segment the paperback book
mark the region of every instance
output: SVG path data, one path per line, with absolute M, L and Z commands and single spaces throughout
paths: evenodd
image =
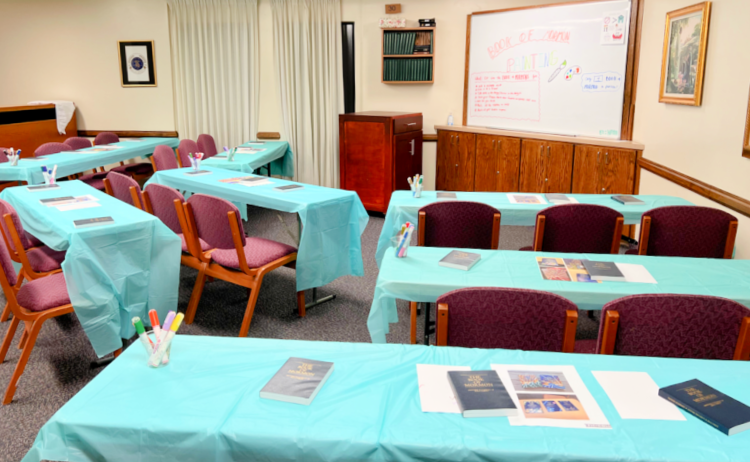
M 545 199 L 539 194 L 507 194 L 507 198 L 511 204 L 531 204 L 546 205 L 547 203 Z
M 74 220 L 74 224 L 75 228 L 82 228 L 100 226 L 106 225 L 114 223 L 113 217 L 98 217 L 96 218 L 84 219 L 78 220 Z
M 297 404 L 308 405 L 312 402 L 333 371 L 335 363 L 291 357 L 260 391 L 260 398 L 288 402 Z
M 457 197 L 456 193 L 450 192 L 437 192 L 436 194 L 436 198 L 439 199 L 457 199 Z
M 517 408 L 496 371 L 492 370 L 485 370 L 481 371 L 447 371 L 450 384 L 463 417 L 467 418 L 476 417 L 493 417 L 514 416 L 518 414 Z
M 584 267 L 592 279 L 598 281 L 603 281 L 622 282 L 626 281 L 625 277 L 618 267 L 616 263 L 612 262 L 595 261 L 587 260 L 582 260 Z
M 481 258 L 480 254 L 461 251 L 453 250 L 438 262 L 440 266 L 467 271 L 477 263 Z
M 632 196 L 626 195 L 615 195 L 610 198 L 624 205 L 638 205 L 645 204 L 645 202 Z

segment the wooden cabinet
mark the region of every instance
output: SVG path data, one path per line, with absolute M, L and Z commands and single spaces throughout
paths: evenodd
M 577 145 L 575 152 L 575 159 L 573 171 L 573 181 L 572 192 L 586 194 L 633 194 L 635 178 L 635 165 L 637 154 L 635 150 L 620 149 L 600 146 L 589 146 Z
M 418 113 L 406 113 L 372 111 L 339 115 L 340 159 L 340 188 L 357 192 L 366 210 L 386 213 L 392 192 L 398 189 L 410 189 L 406 178 L 422 172 L 422 115 Z
M 437 164 L 436 189 L 446 191 L 473 191 L 474 183 L 476 135 L 469 133 L 465 133 L 446 131 L 441 131 L 438 136 L 438 151 L 442 153 L 437 157 Z
M 573 155 L 574 145 L 570 143 L 524 139 L 522 143 L 519 176 L 519 192 L 554 193 L 569 193 L 571 189 L 571 173 L 573 162 Z
M 518 184 L 521 144 L 521 140 L 517 138 L 479 134 L 476 139 L 476 151 L 475 158 L 474 191 L 493 192 L 513 192 L 518 191 Z

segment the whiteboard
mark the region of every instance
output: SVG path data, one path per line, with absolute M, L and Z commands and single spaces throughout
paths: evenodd
M 475 13 L 471 15 L 464 114 L 467 125 L 503 129 L 616 139 L 620 139 L 628 52 L 628 39 L 631 4 L 630 0 L 616 0 L 573 4 L 490 13 Z

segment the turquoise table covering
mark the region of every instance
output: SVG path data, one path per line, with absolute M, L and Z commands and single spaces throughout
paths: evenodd
M 168 311 L 177 309 L 181 247 L 181 240 L 159 220 L 151 215 L 103 193 L 79 181 L 59 182 L 60 189 L 40 192 L 29 192 L 25 186 L 6 188 L 0 195 L 16 209 L 26 230 L 55 250 L 68 250 L 62 267 L 71 301 L 77 316 L 97 355 L 101 357 L 122 347 L 121 338 L 129 338 L 136 334 L 130 320 L 135 315 L 147 320 L 148 309 L 156 309 L 162 320 Z M 40 204 L 39 199 L 88 194 L 95 196 L 102 206 L 63 212 Z M 74 220 L 98 217 L 111 216 L 115 222 L 109 225 L 76 229 L 73 224 Z
M 217 156 L 211 157 L 201 162 L 201 166 L 206 166 L 222 168 L 247 173 L 252 173 L 257 169 L 271 163 L 271 174 L 292 178 L 294 175 L 294 163 L 293 154 L 288 142 L 284 141 L 265 141 L 264 144 L 254 144 L 246 143 L 240 146 L 262 149 L 264 151 L 251 154 L 236 154 L 233 161 L 229 162 L 226 157 L 226 153 L 220 152 Z
M 252 187 L 222 183 L 218 180 L 238 177 L 238 172 L 200 165 L 201 169 L 210 170 L 211 174 L 193 177 L 184 175 L 189 169 L 157 171 L 148 182 L 166 185 L 182 191 L 207 194 L 223 198 L 240 205 L 240 210 L 246 214 L 246 204 L 291 213 L 297 213 L 302 226 L 296 265 L 297 291 L 323 286 L 342 276 L 348 275 L 363 276 L 364 272 L 360 237 L 368 223 L 368 216 L 357 194 L 353 192 L 305 184 L 300 191 L 280 192 L 273 189 L 279 186 L 298 183 L 274 178 L 270 179 L 272 184 Z
M 60 409 L 41 429 L 23 461 L 58 460 L 75 462 L 108 461 L 170 462 L 239 461 L 350 461 L 573 462 L 723 462 L 748 460 L 749 431 L 729 437 L 689 414 L 684 421 L 623 420 L 591 371 L 644 371 L 661 387 L 696 378 L 744 403 L 750 404 L 750 362 L 591 355 L 388 344 L 384 345 L 176 335 L 168 366 L 157 369 L 147 368 L 145 350 L 136 342 Z M 421 412 L 416 364 L 464 365 L 476 370 L 489 369 L 491 364 L 543 365 L 573 365 L 613 428 L 606 430 L 511 426 L 506 418 L 464 418 L 459 414 Z M 259 391 L 290 356 L 335 362 L 334 371 L 310 406 L 260 399 Z
M 409 246 L 407 258 L 396 258 L 392 247 L 385 255 L 378 277 L 367 325 L 373 342 L 385 343 L 389 324 L 398 322 L 396 298 L 418 302 L 435 302 L 439 296 L 456 289 L 472 287 L 501 287 L 531 289 L 551 292 L 569 299 L 582 310 L 600 310 L 604 304 L 624 296 L 636 294 L 670 293 L 719 296 L 732 299 L 750 308 L 750 260 L 698 259 L 692 258 L 599 254 L 571 254 L 536 252 L 479 250 L 468 250 L 482 255 L 480 261 L 468 271 L 439 266 L 438 262 L 453 249 Z M 582 282 L 543 280 L 535 257 L 551 257 L 642 264 L 656 280 L 657 284 L 623 282 L 586 283 Z
M 59 166 L 55 177 L 61 178 L 91 170 L 97 167 L 108 165 L 135 158 L 150 156 L 157 145 L 166 145 L 173 148 L 178 147 L 179 138 L 153 138 L 149 137 L 131 141 L 126 140 L 106 146 L 117 146 L 121 148 L 113 151 L 86 153 L 97 147 L 84 149 L 79 151 L 63 152 L 46 156 L 45 160 L 34 160 L 20 159 L 17 166 L 12 166 L 8 163 L 0 163 L 0 181 L 24 181 L 30 184 L 42 184 L 44 180 L 40 167 L 44 165 L 51 169 L 55 165 Z
M 413 198 L 411 191 L 395 191 L 392 195 L 378 242 L 376 253 L 376 262 L 380 265 L 386 249 L 390 244 L 390 239 L 398 234 L 402 224 L 408 221 L 417 226 L 418 222 L 418 211 L 421 207 L 438 201 L 435 191 L 422 191 L 422 198 Z M 552 205 L 524 204 L 513 204 L 508 201 L 507 193 L 456 192 L 457 200 L 480 202 L 494 207 L 501 212 L 501 225 L 528 226 L 534 226 L 536 221 L 536 214 L 543 209 Z M 657 207 L 680 205 L 695 205 L 690 202 L 678 197 L 654 195 L 641 195 L 635 196 L 646 203 L 642 205 L 624 205 L 611 199 L 611 195 L 567 194 L 567 196 L 577 199 L 579 203 L 602 205 L 614 209 L 623 214 L 625 224 L 640 224 L 642 213 Z

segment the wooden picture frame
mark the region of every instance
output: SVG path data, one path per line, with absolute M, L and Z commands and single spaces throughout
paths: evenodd
M 120 66 L 121 85 L 124 87 L 153 87 L 157 86 L 156 73 L 154 55 L 154 41 L 118 41 L 118 59 Z
M 711 7 L 711 2 L 707 1 L 667 13 L 664 38 L 660 86 L 659 102 L 685 105 L 698 106 L 702 105 L 702 94 Z
M 748 95 L 748 106 L 746 118 L 744 135 L 743 140 L 743 147 L 742 156 L 746 158 L 750 158 L 750 92 Z

